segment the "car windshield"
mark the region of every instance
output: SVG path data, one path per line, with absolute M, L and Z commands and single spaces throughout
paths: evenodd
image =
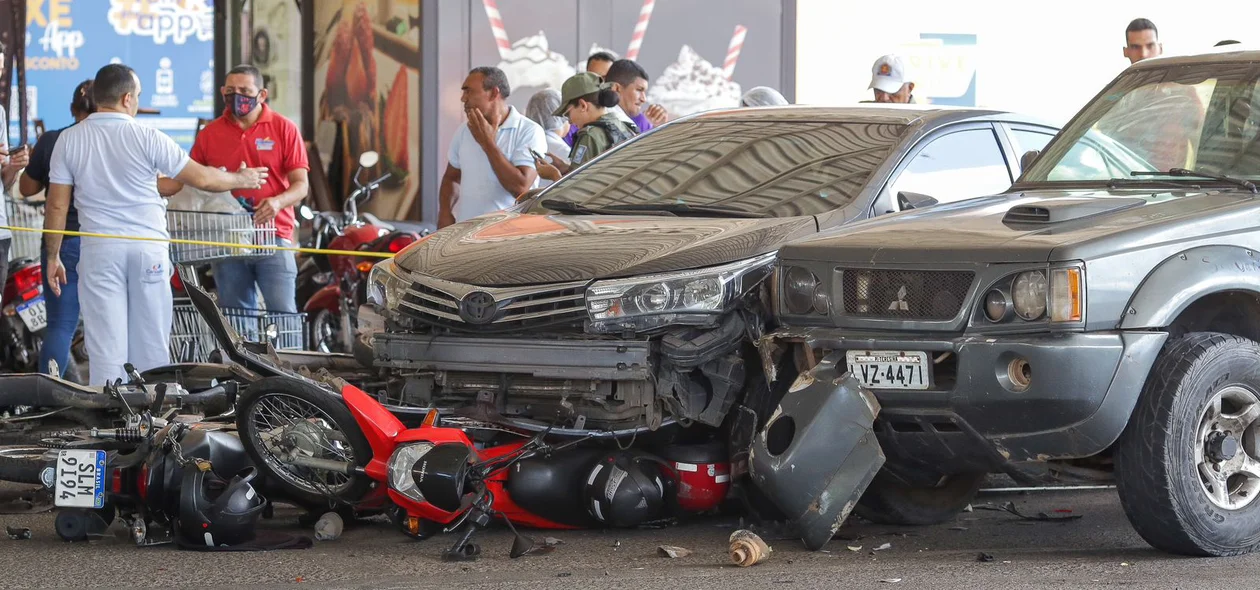
M 1123 75 L 1082 111 L 1031 166 L 1020 182 L 1089 182 L 1136 178 L 1166 183 L 1177 181 L 1203 183 L 1203 178 L 1188 174 L 1177 178 L 1164 174 L 1175 167 L 1207 174 L 1253 179 L 1260 178 L 1260 96 L 1257 90 L 1260 67 L 1249 63 L 1173 66 L 1150 70 L 1140 69 Z
M 674 123 L 645 135 L 596 160 L 547 189 L 529 210 L 538 214 L 568 206 L 567 212 L 603 213 L 660 210 L 671 214 L 704 216 L 722 212 L 760 216 L 784 217 L 820 214 L 847 205 L 861 192 L 867 181 L 894 148 L 905 129 L 904 125 L 880 123 L 701 119 Z

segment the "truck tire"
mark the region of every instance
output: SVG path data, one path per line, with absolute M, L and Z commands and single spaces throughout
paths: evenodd
M 1147 379 L 1137 406 L 1114 450 L 1116 479 L 1121 505 L 1136 531 L 1151 545 L 1166 552 L 1194 556 L 1227 556 L 1248 553 L 1260 546 L 1260 478 L 1260 450 L 1255 441 L 1260 429 L 1260 342 L 1221 333 L 1191 333 L 1167 342 Z
M 911 486 L 881 471 L 872 482 L 855 507 L 854 512 L 865 519 L 878 524 L 924 526 L 945 522 L 964 510 L 973 499 L 986 477 L 987 473 L 969 473 L 949 476 L 942 485 L 934 487 Z

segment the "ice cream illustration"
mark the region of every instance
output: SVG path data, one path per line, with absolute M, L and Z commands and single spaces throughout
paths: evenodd
M 504 52 L 498 67 L 505 72 L 512 88 L 527 87 L 545 88 L 543 87 L 559 88 L 565 80 L 575 73 L 575 69 L 563 55 L 550 50 L 545 34 L 541 31 L 536 35 L 525 37 L 514 42 L 508 51 Z
M 666 68 L 662 74 L 650 86 L 647 99 L 651 103 L 660 103 L 675 117 L 713 109 L 737 107 L 741 96 L 741 85 L 728 79 L 721 67 L 716 67 L 698 54 L 688 45 L 683 45 L 677 61 Z

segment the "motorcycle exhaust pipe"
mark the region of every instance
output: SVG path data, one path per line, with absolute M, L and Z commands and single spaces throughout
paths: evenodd
M 299 456 L 288 460 L 288 463 L 295 466 L 341 473 L 348 475 L 354 475 L 363 473 L 363 468 L 359 467 L 347 462 L 303 456 Z

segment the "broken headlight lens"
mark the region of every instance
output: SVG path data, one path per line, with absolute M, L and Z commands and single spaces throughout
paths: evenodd
M 676 318 L 688 315 L 710 315 L 724 313 L 729 305 L 766 277 L 776 256 L 771 253 L 717 267 L 649 276 L 595 282 L 586 290 L 586 302 L 590 319 L 597 325 L 618 324 L 638 317 L 668 314 Z M 647 325 L 642 322 L 624 322 L 632 326 Z
M 390 488 L 407 497 L 418 502 L 423 502 L 424 498 L 419 489 L 413 473 L 413 468 L 419 460 L 435 447 L 432 443 L 424 442 L 401 445 L 394 451 L 388 462 L 389 484 Z
M 381 262 L 372 267 L 369 277 L 367 293 L 367 301 L 379 309 L 392 310 L 397 308 L 410 282 L 400 277 L 400 271 L 392 258 Z

